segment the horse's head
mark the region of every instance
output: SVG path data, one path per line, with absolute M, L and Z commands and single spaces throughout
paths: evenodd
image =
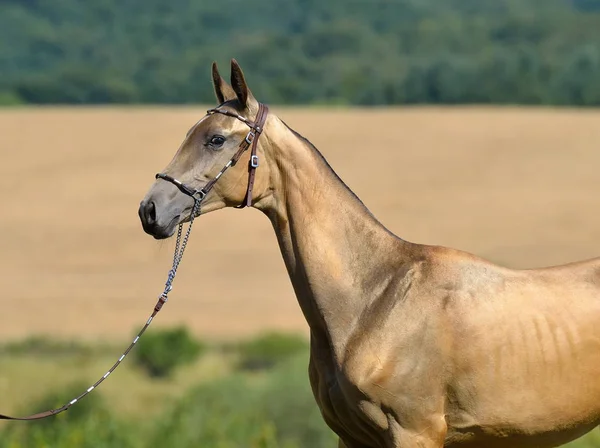
M 260 115 L 264 112 L 249 90 L 238 62 L 231 60 L 231 86 L 221 77 L 214 62 L 212 68 L 212 78 L 216 95 L 220 106 L 204 117 L 189 130 L 183 142 L 172 160 L 149 190 L 140 205 L 139 214 L 144 230 L 157 239 L 169 238 L 173 234 L 178 224 L 188 219 L 194 203 L 191 195 L 204 196 L 205 189 L 210 191 L 202 201 L 202 213 L 244 203 L 248 190 L 250 173 L 262 156 L 264 138 L 258 139 L 263 126 Z M 259 200 L 267 190 L 268 166 L 263 164 L 252 188 L 254 202 Z M 256 139 L 262 141 L 256 146 L 257 156 L 251 159 L 251 141 L 255 133 Z M 225 168 L 223 175 L 218 174 Z

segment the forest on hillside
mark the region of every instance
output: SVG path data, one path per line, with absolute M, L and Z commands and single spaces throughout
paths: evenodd
M 188 0 L 89 0 L 0 0 L 0 104 L 163 103 L 194 103 L 214 101 L 210 81 L 210 61 L 217 60 L 225 73 L 233 56 L 241 63 L 254 93 L 263 101 L 281 104 L 348 104 L 365 105 L 439 103 L 443 104 L 494 103 L 600 106 L 600 0 L 251 0 L 192 1 Z

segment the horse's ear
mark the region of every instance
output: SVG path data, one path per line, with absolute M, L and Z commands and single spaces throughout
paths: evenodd
M 247 85 L 241 68 L 236 60 L 232 58 L 231 63 L 231 84 L 234 91 L 239 101 L 243 107 L 250 107 L 255 100 Z
M 212 79 L 216 97 L 220 105 L 226 101 L 236 98 L 236 94 L 232 87 L 223 79 L 219 73 L 218 68 L 216 62 L 212 62 Z

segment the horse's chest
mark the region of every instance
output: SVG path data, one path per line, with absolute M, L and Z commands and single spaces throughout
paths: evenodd
M 342 438 L 347 441 L 353 440 L 366 446 L 381 437 L 381 431 L 384 430 L 381 419 L 376 417 L 378 413 L 381 418 L 382 413 L 380 409 L 375 407 L 359 390 L 351 381 L 340 372 L 335 370 L 328 362 L 318 361 L 311 357 L 309 372 L 312 389 L 324 419 L 328 426 Z

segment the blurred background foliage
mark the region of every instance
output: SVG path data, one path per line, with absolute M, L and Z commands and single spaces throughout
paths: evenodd
M 187 103 L 214 102 L 208 73 L 211 61 L 218 60 L 227 74 L 229 57 L 238 58 L 260 99 L 272 103 L 321 104 L 507 103 L 591 106 L 600 105 L 600 0 L 286 0 L 220 1 L 98 0 L 83 2 L 75 0 L 1 0 L 0 5 L 0 104 L 37 103 Z
M 196 340 L 188 332 L 179 327 L 170 329 L 154 329 L 143 343 L 143 355 L 132 355 L 134 361 L 133 370 L 137 383 L 148 383 L 148 390 L 124 386 L 122 382 L 132 368 L 130 359 L 109 378 L 120 387 L 119 397 L 108 399 L 104 396 L 104 385 L 64 413 L 49 419 L 25 423 L 9 421 L 0 427 L 0 448 L 33 447 L 90 448 L 116 447 L 125 448 L 160 447 L 263 448 L 336 447 L 335 436 L 324 424 L 311 392 L 307 374 L 308 344 L 303 336 L 271 332 L 243 342 L 224 344 L 206 344 Z M 6 363 L 16 363 L 22 358 L 38 359 L 41 351 L 58 347 L 63 366 L 69 357 L 82 362 L 82 353 L 108 359 L 106 347 L 67 343 L 40 338 L 31 338 L 21 343 L 11 343 L 0 347 L 0 365 L 6 368 Z M 172 375 L 175 371 L 196 360 L 195 376 L 200 379 L 214 361 L 203 366 L 201 357 L 219 357 L 226 369 L 208 375 L 194 385 L 177 389 L 172 400 L 160 399 L 152 406 L 142 405 L 138 412 L 123 412 L 122 401 L 147 402 L 147 395 L 157 394 L 157 389 L 169 387 L 180 380 Z M 91 383 L 77 379 L 67 383 L 58 375 L 51 379 L 55 386 L 39 397 L 25 397 L 26 406 L 21 406 L 18 413 L 23 414 L 36 410 L 58 408 L 86 390 Z M 146 369 L 147 365 L 162 366 L 166 355 L 172 365 L 168 375 L 158 378 L 154 369 Z M 262 360 L 261 369 L 248 370 L 245 361 L 249 356 L 254 363 Z M 165 355 L 164 347 L 170 344 L 171 354 Z M 205 348 L 190 353 L 189 346 Z M 119 353 L 115 347 L 112 358 Z
M 45 448 L 164 448 L 334 448 L 338 441 L 323 421 L 312 394 L 307 374 L 308 342 L 301 335 L 271 332 L 261 334 L 249 340 L 216 344 L 198 341 L 188 332 L 178 327 L 170 329 L 153 328 L 151 338 L 146 339 L 143 359 L 153 365 L 161 365 L 165 357 L 164 347 L 176 340 L 185 343 L 172 345 L 168 356 L 173 368 L 167 376 L 157 378 L 153 371 L 142 368 L 130 358 L 111 376 L 110 380 L 67 411 L 53 418 L 31 422 L 6 422 L 0 425 L 0 448 L 40 447 Z M 82 379 L 81 372 L 89 372 L 89 359 L 96 359 L 108 365 L 120 353 L 116 347 L 51 341 L 47 338 L 30 338 L 22 343 L 11 343 L 0 347 L 0 367 L 7 370 L 25 360 L 38 365 L 39 376 L 51 385 L 38 395 L 19 393 L 13 400 L 19 403 L 17 413 L 21 415 L 62 406 L 85 390 L 94 380 Z M 74 378 L 65 379 L 66 367 L 61 370 L 44 369 L 41 354 L 45 349 L 54 354 L 53 362 L 80 372 Z M 570 448 L 600 448 L 600 433 L 594 431 L 583 438 L 570 444 Z M 190 356 L 189 346 L 204 347 Z M 101 372 L 94 366 L 93 379 Z M 2 410 L 9 404 L 5 395 Z M 170 398 L 164 397 L 163 390 L 168 390 Z M 187 376 L 192 378 L 193 384 L 187 384 Z M 112 386 L 117 394 L 109 394 Z M 216 359 L 219 369 L 214 369 Z

